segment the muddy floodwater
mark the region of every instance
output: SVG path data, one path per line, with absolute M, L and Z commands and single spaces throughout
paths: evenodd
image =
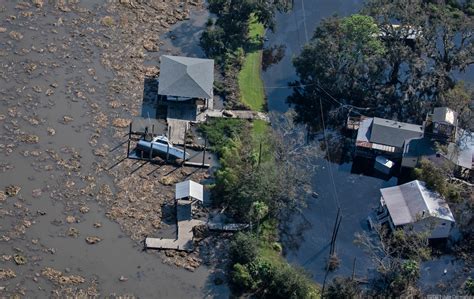
M 0 1 L 0 297 L 18 294 L 28 297 L 41 297 L 75 295 L 128 295 L 145 298 L 194 298 L 226 296 L 227 288 L 214 285 L 215 272 L 211 260 L 203 251 L 188 255 L 170 253 L 143 252 L 142 238 L 169 226 L 162 218 L 167 216 L 162 206 L 172 201 L 173 183 L 187 177 L 198 179 L 205 177 L 206 172 L 166 165 L 158 168 L 123 159 L 126 147 L 113 148 L 122 141 L 130 119 L 142 113 L 144 78 L 159 74 L 157 57 L 161 54 L 179 52 L 179 48 L 165 41 L 167 32 L 182 21 L 192 24 L 202 19 L 203 9 L 199 2 L 175 1 L 106 1 L 91 0 L 61 1 L 8 1 Z

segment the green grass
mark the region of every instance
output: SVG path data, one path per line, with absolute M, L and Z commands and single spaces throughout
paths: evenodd
M 252 51 L 247 54 L 242 68 L 239 74 L 238 79 L 242 102 L 255 111 L 262 111 L 264 107 L 265 101 L 264 85 L 261 76 L 262 50 L 260 46 L 258 49 Z M 263 37 L 265 32 L 264 26 L 256 21 L 253 17 L 250 23 L 250 27 L 249 36 L 251 40 L 255 40 L 258 37 Z
M 269 131 L 269 124 L 262 120 L 253 120 L 251 134 L 252 134 L 254 153 L 258 154 L 260 150 L 260 142 L 262 145 L 262 162 L 267 162 L 271 160 L 273 150 L 272 146 L 270 142 Z

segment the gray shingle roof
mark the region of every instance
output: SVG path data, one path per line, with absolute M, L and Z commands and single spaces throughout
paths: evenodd
M 397 147 L 403 147 L 405 141 L 410 139 L 419 138 L 423 137 L 423 127 L 419 125 L 410 124 L 391 120 L 374 117 L 370 134 L 369 142 L 375 143 Z
M 455 221 L 447 203 L 438 193 L 428 190 L 423 182 L 416 180 L 398 186 L 380 189 L 381 193 L 391 217 L 395 226 L 404 225 L 410 223 L 414 223 L 422 218 L 430 216 L 447 220 L 454 222 Z
M 161 58 L 158 94 L 171 96 L 197 98 L 212 98 L 213 94 L 214 70 L 214 61 L 210 59 L 204 59 L 175 56 L 170 56 L 164 55 Z

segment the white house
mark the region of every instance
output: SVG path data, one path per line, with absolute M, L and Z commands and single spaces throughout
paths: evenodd
M 453 215 L 447 203 L 441 195 L 428 189 L 423 182 L 416 180 L 398 186 L 380 189 L 382 214 L 378 216 L 380 223 L 387 221 L 392 229 L 404 227 L 411 224 L 416 231 L 430 230 L 431 234 L 430 239 L 448 238 L 451 229 L 455 222 Z

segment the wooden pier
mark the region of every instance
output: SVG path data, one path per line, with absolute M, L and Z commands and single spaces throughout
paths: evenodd
M 146 249 L 169 249 L 190 252 L 194 250 L 193 237 L 193 228 L 204 223 L 203 221 L 199 220 L 192 219 L 192 207 L 190 201 L 184 201 L 178 200 L 176 210 L 177 208 L 177 234 L 176 239 L 151 238 L 147 237 L 145 240 L 145 245 Z
M 217 110 L 209 109 L 201 113 L 197 116 L 196 121 L 200 122 L 204 122 L 208 118 L 233 118 L 251 120 L 262 120 L 269 123 L 270 121 L 268 115 L 262 112 L 258 112 L 249 110 Z

